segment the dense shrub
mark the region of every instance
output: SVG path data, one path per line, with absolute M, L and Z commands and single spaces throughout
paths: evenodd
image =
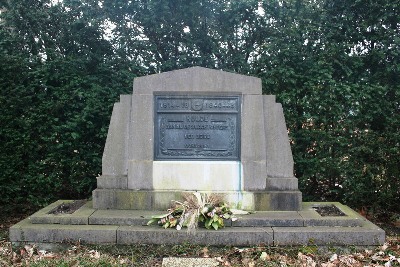
M 400 196 L 399 188 L 400 144 L 400 66 L 399 62 L 400 26 L 399 2 L 386 0 L 376 4 L 369 1 L 297 1 L 259 0 L 235 1 L 108 1 L 85 0 L 75 1 L 1 0 L 0 35 L 0 124 L 0 188 L 2 205 L 28 203 L 39 206 L 58 198 L 74 198 L 87 197 L 95 186 L 95 178 L 101 171 L 101 156 L 113 103 L 117 101 L 120 93 L 130 93 L 133 77 L 197 65 L 261 77 L 265 94 L 275 94 L 283 105 L 295 160 L 295 169 L 305 200 L 339 200 L 358 208 L 373 207 L 397 210 Z

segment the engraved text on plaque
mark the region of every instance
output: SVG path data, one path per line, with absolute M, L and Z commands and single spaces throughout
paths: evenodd
M 241 105 L 240 96 L 201 96 L 195 95 L 191 96 L 163 95 L 155 95 L 155 160 L 240 160 L 240 111 Z

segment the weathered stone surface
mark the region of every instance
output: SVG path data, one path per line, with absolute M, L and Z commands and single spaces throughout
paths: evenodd
M 274 235 L 274 245 L 305 245 L 309 244 L 322 245 L 355 245 L 359 246 L 376 245 L 380 245 L 384 243 L 385 237 L 384 231 L 374 225 L 369 223 L 362 227 L 288 227 L 273 227 Z
M 93 191 L 93 207 L 97 209 L 136 209 L 153 210 L 152 205 L 153 201 L 152 199 L 152 195 L 145 191 L 138 191 L 118 189 L 97 189 Z
M 365 218 L 359 214 L 348 207 L 338 202 L 308 202 L 303 204 L 303 208 L 299 213 L 304 219 L 304 226 L 327 226 L 336 227 L 340 226 L 349 227 L 357 227 L 362 226 L 365 222 Z M 346 216 L 323 216 L 319 215 L 317 211 L 312 207 L 324 206 L 328 206 L 333 205 L 340 209 Z
M 10 228 L 10 240 L 15 244 L 20 244 L 25 242 L 46 244 L 68 241 L 75 242 L 80 241 L 88 243 L 112 243 L 135 244 L 139 243 L 164 244 L 181 244 L 185 242 L 194 244 L 213 245 L 235 245 L 242 246 L 263 244 L 276 245 L 306 245 L 310 243 L 318 245 L 341 245 L 372 246 L 382 244 L 385 239 L 385 232 L 368 221 L 348 207 L 336 202 L 324 203 L 317 202 L 315 203 L 305 203 L 301 211 L 264 211 L 246 215 L 236 215 L 239 219 L 233 222 L 225 221 L 226 228 L 216 231 L 199 228 L 195 235 L 188 235 L 185 229 L 178 231 L 173 229 L 165 230 L 158 226 L 149 227 L 145 226 L 152 216 L 165 214 L 165 211 L 123 210 L 97 210 L 88 217 L 89 225 L 68 225 L 54 224 L 54 221 L 38 221 L 38 224 L 32 224 L 31 219 L 27 219 Z M 319 216 L 312 207 L 325 204 L 336 206 L 348 216 Z M 160 198 L 169 197 L 175 193 L 165 192 L 157 197 Z M 55 207 L 54 203 L 41 211 L 43 213 Z M 319 226 L 308 226 L 312 223 Z M 72 220 L 67 222 L 73 224 Z
M 154 97 L 152 93 L 149 92 L 144 94 L 136 94 L 132 95 L 132 102 L 131 117 L 130 132 L 128 150 L 129 148 L 129 160 L 153 160 L 154 146 L 154 129 L 153 131 L 154 121 L 153 113 L 154 105 Z M 129 175 L 130 178 L 130 172 Z
M 237 215 L 238 220 L 232 222 L 232 227 L 261 227 L 271 226 L 294 227 L 300 227 L 304 225 L 304 220 L 297 211 L 260 211 L 251 214 L 245 215 Z
M 298 179 L 293 177 L 291 178 L 285 178 L 281 177 L 277 178 L 273 177 L 268 177 L 266 180 L 266 189 L 272 191 L 298 191 Z
M 97 188 L 101 189 L 105 189 L 109 188 L 114 189 L 114 188 L 123 189 L 127 189 L 128 187 L 128 180 L 127 175 L 112 176 L 108 175 L 102 175 L 99 177 L 97 177 Z
M 153 189 L 153 183 L 152 179 L 153 171 L 153 161 L 151 160 L 131 160 L 128 162 L 129 170 L 128 183 L 128 187 L 129 189 L 140 190 L 149 190 Z
M 301 209 L 301 198 L 302 200 L 301 192 L 297 191 L 267 191 L 266 193 L 260 192 L 254 192 L 255 200 L 255 205 L 257 208 L 257 210 L 272 211 L 295 211 Z
M 241 159 L 243 166 L 244 190 L 264 190 L 266 185 L 266 150 L 261 148 L 265 147 L 265 138 L 264 133 L 265 133 L 263 117 L 263 106 L 262 97 L 255 95 L 243 95 L 242 112 L 242 119 L 241 136 L 242 140 L 241 145 Z
M 272 99 L 268 96 L 263 96 L 265 113 L 264 119 L 265 127 L 265 131 L 267 158 L 267 175 L 270 177 L 294 177 L 294 173 L 293 170 L 294 164 L 292 155 L 284 116 L 281 104 L 279 103 L 272 103 Z
M 48 213 L 58 206 L 64 203 L 68 203 L 74 200 L 59 200 L 55 202 L 42 209 L 30 216 L 31 223 L 36 224 L 54 224 L 77 225 L 87 225 L 89 216 L 96 210 L 92 208 L 92 202 L 88 202 L 80 208 L 71 214 L 50 214 Z
M 100 243 L 116 243 L 116 233 L 118 226 L 98 225 L 71 225 L 49 224 L 31 224 L 28 218 L 11 227 L 9 233 L 10 242 L 27 242 L 50 243 L 75 242 L 80 241 L 83 243 L 99 244 Z
M 189 234 L 184 230 L 178 231 L 174 229 L 164 229 L 157 227 L 146 227 L 122 226 L 117 230 L 117 243 L 120 244 L 176 244 L 177 239 L 181 243 L 187 242 L 193 244 L 223 246 L 228 244 L 231 246 L 244 246 L 260 244 L 269 245 L 273 245 L 273 233 L 271 227 L 259 228 L 225 228 L 214 231 L 198 228 L 193 234 Z
M 245 94 L 252 94 L 261 95 L 261 79 L 253 77 L 231 73 L 223 71 L 210 69 L 199 67 L 190 68 L 167 72 L 141 77 L 135 78 L 133 89 L 133 94 L 151 94 L 158 91 L 167 92 L 227 92 L 235 92 Z
M 127 147 L 130 116 L 131 104 L 131 95 L 121 95 L 119 103 L 114 104 L 110 125 L 108 131 L 107 137 L 102 160 L 102 175 L 127 175 L 127 160 L 128 152 L 125 148 Z
M 191 191 L 163 190 L 135 190 L 113 189 L 97 189 L 93 191 L 93 206 L 97 209 L 116 209 L 155 210 L 167 210 L 171 205 L 171 201 L 176 200 L 182 200 L 182 193 Z M 297 209 L 298 202 L 300 197 L 298 193 L 294 192 L 270 192 L 222 191 L 216 191 L 215 193 L 220 194 L 231 207 L 251 211 L 269 211 L 276 210 L 281 207 L 281 210 L 292 210 Z M 280 203 L 286 198 L 290 198 L 288 203 Z M 209 191 L 197 191 L 203 193 L 209 193 Z M 289 206 L 294 202 L 294 206 Z
M 137 210 L 97 210 L 90 216 L 89 220 L 89 224 L 94 225 L 134 225 L 138 226 L 143 225 L 147 225 L 147 223 L 152 217 L 152 216 L 165 214 L 167 211 L 159 211 Z

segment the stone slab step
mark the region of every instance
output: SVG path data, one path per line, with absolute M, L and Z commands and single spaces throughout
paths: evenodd
M 318 226 L 330 226 L 353 227 L 361 226 L 365 219 L 357 213 L 348 207 L 337 202 L 321 203 L 317 202 L 311 203 L 304 203 L 301 211 L 259 211 L 246 215 L 237 215 L 238 219 L 236 222 L 226 221 L 226 227 L 264 227 L 268 226 L 287 227 Z M 87 203 L 72 214 L 50 214 L 48 213 L 60 204 L 71 201 L 65 200 L 59 200 L 42 209 L 31 216 L 30 219 L 33 224 L 58 224 L 71 225 L 75 224 L 80 225 L 135 225 L 139 226 L 144 225 L 155 215 L 165 214 L 165 211 L 131 210 L 97 210 L 92 208 L 92 202 Z M 334 205 L 343 212 L 347 216 L 328 216 L 324 217 L 318 214 L 314 208 L 321 205 Z
M 229 246 L 270 245 L 304 245 L 308 244 L 325 245 L 346 245 L 365 246 L 382 245 L 385 240 L 385 232 L 348 207 L 336 202 L 327 203 L 323 202 L 303 203 L 301 211 L 261 211 L 246 215 L 238 215 L 239 219 L 235 222 L 227 221 L 226 227 L 217 231 L 199 228 L 193 233 L 189 233 L 185 230 L 166 229 L 156 226 L 145 226 L 153 215 L 165 214 L 165 211 L 123 210 L 97 210 L 92 208 L 91 202 L 87 203 L 72 214 L 49 214 L 49 212 L 67 200 L 55 202 L 15 225 L 10 228 L 10 240 L 14 243 L 28 242 L 45 244 L 49 243 L 78 242 L 100 244 L 106 243 L 111 244 L 178 244 L 186 242 L 203 245 Z M 322 216 L 316 212 L 315 208 L 324 205 L 334 205 L 347 216 Z
M 185 230 L 165 229 L 155 226 L 127 226 L 105 225 L 68 225 L 46 224 L 32 224 L 28 218 L 10 228 L 10 241 L 14 243 L 62 243 L 69 242 L 74 243 L 78 242 L 96 244 L 178 244 L 185 243 L 204 245 L 223 246 L 284 245 L 305 245 L 309 244 L 322 245 L 340 245 L 371 246 L 384 244 L 385 238 L 385 232 L 378 227 L 367 221 L 360 227 L 329 227 L 325 226 L 311 227 L 227 227 L 217 231 L 200 228 L 190 234 Z

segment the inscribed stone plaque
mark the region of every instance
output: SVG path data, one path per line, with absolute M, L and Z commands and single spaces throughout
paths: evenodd
M 240 160 L 240 116 L 241 100 L 240 96 L 209 96 L 187 95 L 183 96 L 171 95 L 155 95 L 155 151 L 154 156 L 155 160 Z

